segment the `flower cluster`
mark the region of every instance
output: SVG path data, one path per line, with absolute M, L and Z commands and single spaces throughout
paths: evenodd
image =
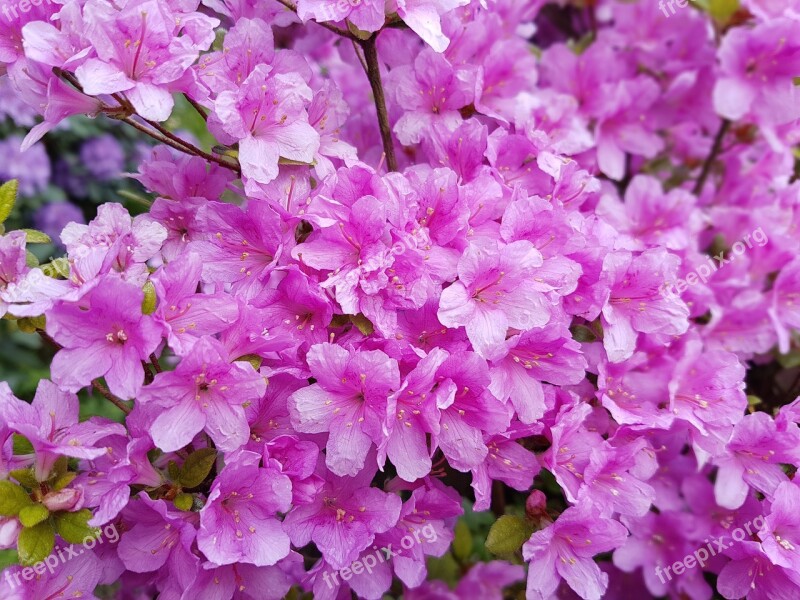
M 114 119 L 162 142 L 143 159 L 135 177 L 154 198 L 142 215 L 108 201 L 87 224 L 69 223 L 60 235 L 67 256 L 37 267 L 25 252 L 37 232 L 0 234 L 0 312 L 54 347 L 50 374 L 29 404 L 0 383 L 0 546 L 17 549 L 19 562 L 0 583 L 0 597 L 94 597 L 97 586 L 111 586 L 123 597 L 248 599 L 283 598 L 293 587 L 324 600 L 350 596 L 376 600 L 391 590 L 408 598 L 502 598 L 504 587 L 525 585 L 529 599 L 664 596 L 707 600 L 716 592 L 726 598 L 786 598 L 800 594 L 800 486 L 791 479 L 800 462 L 800 404 L 795 404 L 800 324 L 800 193 L 795 148 L 800 142 L 800 16 L 793 1 L 746 0 L 734 14 L 685 10 L 666 20 L 654 1 L 599 0 L 583 8 L 513 0 L 247 0 L 69 0 L 38 5 L 13 22 L 0 22 L 0 71 L 40 118 L 21 145 L 28 148 L 73 114 Z M 455 540 L 466 497 L 473 511 L 508 512 L 491 527 L 485 548 L 504 559 L 479 562 Z M 763 526 L 697 569 L 666 579 L 656 573 L 761 514 Z M 31 578 L 23 575 L 63 542 L 77 544 L 111 523 L 120 537 Z M 178 98 L 206 122 L 214 147 L 178 135 L 168 126 Z M 107 139 L 82 148 L 96 177 L 113 177 L 120 161 Z M 114 403 L 123 417 L 79 419 L 79 399 L 90 390 Z M 461 562 L 454 591 L 427 570 L 440 556 Z M 350 568 L 416 534 L 418 543 L 362 572 Z M 756 230 L 764 239 L 728 261 L 734 243 Z M 677 295 L 662 292 L 692 274 L 695 283 Z M 0 187 L 0 224 L 15 194 Z M 720 266 L 696 281 L 712 256 Z

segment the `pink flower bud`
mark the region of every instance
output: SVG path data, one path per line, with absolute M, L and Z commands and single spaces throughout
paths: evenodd
M 76 507 L 81 499 L 81 491 L 67 488 L 57 492 L 50 492 L 44 497 L 42 502 L 46 508 L 52 512 L 59 511 L 69 511 Z

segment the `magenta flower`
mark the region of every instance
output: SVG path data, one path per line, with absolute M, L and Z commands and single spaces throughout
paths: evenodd
M 161 340 L 160 329 L 149 316 L 142 315 L 142 305 L 144 294 L 141 289 L 113 275 L 106 275 L 100 279 L 75 303 L 60 301 L 48 312 L 47 333 L 63 347 L 52 360 L 52 379 L 64 389 L 75 392 L 88 385 L 97 377 L 105 377 L 111 392 L 125 400 L 137 396 L 145 379 L 142 363 L 155 351 Z
M 247 442 L 249 430 L 243 404 L 254 401 L 265 393 L 266 387 L 265 379 L 258 374 L 249 362 L 228 362 L 224 348 L 217 340 L 206 336 L 199 339 L 174 371 L 157 374 L 152 384 L 143 388 L 139 400 L 144 403 L 155 403 L 161 410 L 150 425 L 149 431 L 156 445 L 164 451 L 174 451 L 183 448 L 201 431 L 205 430 L 219 449 L 228 452 L 235 450 Z
M 54 383 L 47 380 L 40 380 L 33 403 L 28 403 L 16 398 L 7 387 L 0 390 L 0 415 L 9 429 L 25 437 L 33 446 L 35 453 L 35 475 L 41 482 L 47 479 L 56 460 L 61 456 L 85 459 L 93 459 L 103 456 L 108 451 L 105 446 L 97 447 L 97 442 L 108 435 L 125 435 L 124 426 L 99 417 L 94 417 L 82 423 L 78 422 L 79 405 L 77 395 L 60 390 Z
M 291 506 L 292 494 L 292 485 L 289 479 L 272 466 L 259 467 L 260 456 L 243 450 L 230 461 L 215 480 L 205 505 L 200 513 L 200 527 L 197 537 L 198 548 L 215 564 L 251 563 L 257 566 L 271 566 L 289 554 L 289 539 L 276 516 L 276 512 L 287 512 Z
M 553 524 L 533 534 L 523 547 L 524 558 L 530 562 L 528 574 L 528 598 L 544 600 L 552 596 L 562 578 L 583 600 L 598 600 L 605 594 L 608 584 L 608 575 L 602 572 L 592 558 L 597 554 L 610 551 L 621 546 L 626 540 L 628 533 L 625 527 L 617 521 L 594 514 L 584 506 L 568 508 Z
M 580 344 L 573 340 L 567 327 L 553 323 L 541 328 L 532 329 L 512 337 L 505 342 L 509 352 L 502 358 L 493 362 L 490 371 L 492 379 L 490 389 L 495 396 L 504 401 L 510 400 L 522 423 L 530 423 L 542 417 L 546 410 L 543 383 L 562 385 L 577 384 L 584 378 L 586 362 L 580 350 Z
M 209 240 L 193 242 L 190 247 L 203 258 L 203 280 L 212 283 L 231 282 L 234 291 L 243 291 L 246 298 L 254 296 L 262 289 L 264 279 L 273 270 L 291 242 L 287 226 L 266 201 L 253 200 L 248 203 L 246 211 L 236 206 L 219 202 L 209 203 L 206 208 L 206 229 Z
M 316 383 L 298 390 L 291 395 L 288 403 L 293 425 L 299 431 L 307 433 L 330 432 L 326 448 L 326 466 L 337 475 L 355 475 L 364 467 L 367 454 L 372 445 L 381 443 L 385 434 L 388 396 L 400 387 L 398 363 L 379 350 L 355 352 L 327 343 L 313 346 L 308 352 L 307 361 Z
M 155 321 L 164 327 L 170 347 L 179 355 L 185 355 L 200 336 L 217 334 L 238 317 L 238 307 L 230 301 L 229 297 L 222 294 L 196 294 L 203 266 L 200 258 L 196 253 L 187 252 L 177 260 L 164 267 L 153 275 L 152 280 L 159 302 L 158 306 L 153 316 Z
M 604 331 L 604 346 L 611 362 L 617 362 L 630 358 L 635 348 L 638 333 L 676 335 L 684 333 L 689 325 L 687 319 L 689 312 L 687 306 L 676 296 L 662 293 L 665 285 L 674 281 L 678 258 L 662 249 L 651 249 L 635 257 L 630 252 L 621 252 L 607 255 L 605 268 L 611 272 L 613 281 L 609 299 L 602 312 Z
M 800 460 L 800 428 L 794 423 L 788 424 L 786 428 L 779 431 L 775 421 L 766 413 L 758 412 L 746 416 L 737 424 L 728 443 L 725 453 L 715 458 L 715 462 L 719 467 L 715 484 L 715 496 L 718 503 L 725 508 L 735 509 L 741 506 L 750 492 L 750 486 L 766 495 L 772 496 L 779 485 L 789 480 L 780 464 Z
M 478 354 L 487 359 L 497 358 L 505 349 L 504 344 L 508 327 L 522 330 L 544 326 L 550 319 L 549 302 L 537 288 L 537 283 L 530 277 L 533 269 L 542 265 L 542 256 L 530 242 L 519 241 L 503 246 L 498 244 L 470 245 L 460 260 L 458 266 L 459 279 L 442 292 L 438 316 L 443 325 L 450 327 L 465 326 L 470 341 Z
M 143 491 L 127 505 L 122 518 L 127 527 L 120 539 L 117 552 L 125 568 L 135 573 L 146 573 L 156 571 L 165 566 L 173 573 L 185 575 L 196 571 L 191 549 L 196 537 L 197 514 L 178 511 L 170 508 L 163 499 L 153 500 Z
M 152 1 L 129 4 L 120 10 L 93 8 L 85 13 L 91 24 L 85 29 L 85 34 L 96 54 L 77 68 L 75 74 L 87 94 L 94 95 L 124 92 L 139 114 L 148 119 L 163 121 L 170 116 L 174 103 L 170 92 L 203 50 L 207 49 L 214 39 L 213 29 L 220 21 L 198 13 L 175 13 L 171 6 Z
M 397 524 L 402 503 L 398 495 L 386 493 L 369 485 L 374 469 L 365 467 L 356 477 L 338 477 L 329 472 L 325 476 L 325 483 L 312 504 L 294 507 L 287 515 L 284 521 L 284 527 L 296 547 L 302 547 L 312 541 L 317 545 L 327 563 L 336 570 L 347 566 L 358 557 L 359 553 L 371 545 L 376 535 L 385 532 Z
M 215 110 L 225 134 L 238 141 L 240 146 L 239 159 L 244 177 L 259 183 L 268 183 L 277 177 L 279 158 L 310 163 L 319 148 L 319 135 L 309 123 L 306 108 L 312 97 L 311 91 L 305 81 L 295 74 L 285 75 L 279 74 L 271 75 L 268 65 L 258 65 L 236 91 L 223 91 L 215 101 Z
M 796 22 L 788 18 L 780 18 L 758 24 L 752 28 L 734 28 L 723 37 L 719 53 L 721 72 L 713 91 L 714 107 L 719 114 L 728 119 L 739 119 L 750 113 L 765 123 L 778 125 L 800 117 L 797 105 L 798 95 L 793 80 L 800 68 L 800 46 L 794 33 Z
M 392 70 L 387 85 L 394 95 L 396 103 L 406 111 L 395 125 L 394 130 L 400 142 L 408 145 L 420 142 L 437 122 L 452 130 L 462 122 L 459 110 L 472 103 L 474 92 L 468 82 L 474 75 L 457 70 L 444 56 L 430 49 L 425 49 L 417 55 L 412 65 L 403 65 Z

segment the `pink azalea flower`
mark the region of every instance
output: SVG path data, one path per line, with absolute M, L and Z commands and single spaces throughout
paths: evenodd
M 225 350 L 217 340 L 204 336 L 196 342 L 174 371 L 159 373 L 151 384 L 142 389 L 139 400 L 144 403 L 155 403 L 162 409 L 148 429 L 156 445 L 164 451 L 174 451 L 184 447 L 201 431 L 205 430 L 219 449 L 228 452 L 235 450 L 247 442 L 249 431 L 243 405 L 255 400 L 265 393 L 266 385 L 264 378 L 258 374 L 250 363 L 244 362 L 231 363 L 227 360 Z
M 555 592 L 562 578 L 583 600 L 599 600 L 604 594 L 608 585 L 608 575 L 602 572 L 592 558 L 597 554 L 619 548 L 626 540 L 628 533 L 625 527 L 617 521 L 594 514 L 584 506 L 570 507 L 551 525 L 533 534 L 523 547 L 523 555 L 529 562 L 527 598 L 546 600 Z
M 175 13 L 170 5 L 153 1 L 132 3 L 118 10 L 97 3 L 85 8 L 85 19 L 89 21 L 85 34 L 97 56 L 88 59 L 74 71 L 86 94 L 92 95 L 124 92 L 141 117 L 163 122 L 170 116 L 174 103 L 170 92 L 203 50 L 207 49 L 214 38 L 213 28 L 219 24 L 219 20 L 197 13 Z
M 313 96 L 306 82 L 295 75 L 271 74 L 268 65 L 258 65 L 237 90 L 221 92 L 215 101 L 215 112 L 225 134 L 239 142 L 239 159 L 244 177 L 260 183 L 268 183 L 278 176 L 278 161 L 282 158 L 311 164 L 319 148 L 319 135 L 308 122 L 307 106 Z
M 197 537 L 198 548 L 215 564 L 251 563 L 257 566 L 272 566 L 289 554 L 289 539 L 276 516 L 276 512 L 287 512 L 291 505 L 292 483 L 272 465 L 259 466 L 260 456 L 243 450 L 229 461 L 216 479 L 200 515 L 200 527 Z
M 606 266 L 611 272 L 613 281 L 609 300 L 602 312 L 604 335 L 603 343 L 610 360 L 615 363 L 629 358 L 635 349 L 638 333 L 677 335 L 684 333 L 689 325 L 687 319 L 689 312 L 687 306 L 675 295 L 670 296 L 663 293 L 664 285 L 675 279 L 675 272 L 678 262 L 677 257 L 660 248 L 646 251 L 635 257 L 627 252 L 611 253 L 606 259 Z
M 355 475 L 364 468 L 365 460 L 372 445 L 381 443 L 384 437 L 388 395 L 400 387 L 398 363 L 379 350 L 355 352 L 329 343 L 314 345 L 308 352 L 307 361 L 316 383 L 298 390 L 291 395 L 288 402 L 293 424 L 298 431 L 309 433 L 329 432 L 325 464 L 336 475 Z
M 97 442 L 108 435 L 125 435 L 125 430 L 122 425 L 99 417 L 94 417 L 82 423 L 78 423 L 78 397 L 74 394 L 62 391 L 53 383 L 47 380 L 41 380 L 38 385 L 36 395 L 30 404 L 16 398 L 7 386 L 0 387 L 0 415 L 9 429 L 25 437 L 32 445 L 36 455 L 34 464 L 36 477 L 42 481 L 47 479 L 54 464 L 60 456 L 87 459 L 102 457 L 108 451 L 105 446 L 97 447 Z
M 284 527 L 296 547 L 302 547 L 312 541 L 317 545 L 325 560 L 332 568 L 337 569 L 347 566 L 357 558 L 360 552 L 372 544 L 376 534 L 380 534 L 395 526 L 399 518 L 402 502 L 397 494 L 389 494 L 369 485 L 375 468 L 364 468 L 356 477 L 339 477 L 327 471 L 324 477 L 325 483 L 312 504 L 293 507 L 284 520 Z
M 66 390 L 76 392 L 97 378 L 104 377 L 111 392 L 124 399 L 137 397 L 144 380 L 144 370 L 142 364 L 156 349 L 161 341 L 160 329 L 150 317 L 141 314 L 144 295 L 141 289 L 113 275 L 105 275 L 75 303 L 60 300 L 48 314 L 46 332 L 63 347 L 52 360 L 52 379 Z
M 444 325 L 450 327 L 464 326 L 476 352 L 485 358 L 492 359 L 504 351 L 504 342 L 509 327 L 522 330 L 545 325 L 550 319 L 549 303 L 530 276 L 532 270 L 542 264 L 542 256 L 530 242 L 520 241 L 503 246 L 497 243 L 483 245 L 471 244 L 458 263 L 459 279 L 442 292 L 438 316 Z

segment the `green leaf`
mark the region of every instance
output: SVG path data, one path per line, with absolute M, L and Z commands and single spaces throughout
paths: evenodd
M 505 555 L 512 554 L 519 550 L 522 546 L 530 537 L 534 531 L 534 527 L 527 521 L 520 517 L 509 515 L 501 515 L 492 526 L 487 537 L 486 544 L 486 548 L 495 555 Z
M 796 86 L 800 86 L 800 76 L 795 76 L 797 77 L 793 77 L 793 84 Z
M 26 265 L 30 268 L 35 268 L 39 266 L 39 259 L 30 251 L 26 249 Z
M 40 504 L 35 504 L 22 508 L 19 513 L 19 519 L 23 527 L 34 527 L 48 518 L 50 514 L 49 510 L 44 506 Z
M 53 466 L 49 474 L 49 478 L 53 478 L 62 476 L 68 471 L 69 465 L 69 458 L 66 456 L 60 456 L 56 461 Z
M 26 236 L 26 242 L 29 244 L 47 244 L 52 243 L 51 239 L 46 233 L 33 229 L 22 229 L 21 231 L 25 232 Z
M 251 364 L 256 371 L 260 368 L 264 358 L 254 354 L 246 354 L 236 359 L 235 362 L 247 362 Z
M 708 9 L 710 15 L 716 20 L 721 23 L 727 23 L 730 19 L 739 9 L 739 0 L 709 0 L 708 3 L 709 8 Z
M 36 332 L 38 330 L 44 330 L 46 325 L 46 320 L 45 316 L 41 315 L 36 317 L 25 317 L 18 319 L 17 324 L 20 331 L 31 334 Z
M 583 343 L 588 343 L 596 341 L 597 337 L 593 331 L 587 326 L 578 324 L 570 327 L 570 331 L 574 340 Z
M 70 270 L 69 262 L 67 258 L 62 257 L 53 260 L 49 263 L 44 264 L 40 267 L 44 274 L 52 278 L 69 278 Z
M 374 334 L 374 327 L 371 321 L 367 317 L 360 313 L 350 317 L 353 323 L 363 335 L 368 336 Z
M 153 283 L 149 280 L 145 282 L 143 289 L 144 293 L 144 299 L 142 305 L 142 313 L 146 316 L 155 312 L 157 300 L 156 291 Z
M 181 472 L 180 468 L 175 461 L 169 461 L 167 467 L 169 478 L 173 481 L 177 481 L 180 477 L 180 472 Z
M 17 434 L 13 434 L 13 455 L 24 455 L 33 454 L 34 450 L 32 445 L 24 436 Z
M 188 456 L 183 465 L 178 482 L 185 488 L 193 488 L 199 486 L 206 478 L 210 472 L 216 459 L 217 454 L 215 449 L 211 448 L 204 448 L 194 452 Z
M 452 545 L 454 555 L 459 561 L 463 563 L 471 556 L 473 547 L 472 535 L 468 525 L 462 518 L 457 523 L 455 528 L 453 544 Z
M 184 511 L 190 511 L 194 503 L 192 494 L 181 493 L 176 496 L 173 502 L 174 506 L 178 509 Z
M 16 516 L 22 508 L 34 504 L 27 492 L 20 486 L 8 481 L 0 481 L 0 516 Z
M 428 579 L 436 579 L 444 581 L 453 588 L 462 575 L 458 564 L 451 553 L 448 552 L 441 557 L 436 557 L 432 556 L 428 557 L 427 562 Z
M 16 549 L 8 549 L 4 550 L 0 550 L 0 570 L 4 569 L 7 567 L 17 564 L 19 560 Z
M 794 349 L 786 354 L 780 354 L 776 357 L 779 363 L 784 369 L 790 369 L 795 367 L 800 366 L 800 350 Z
M 17 545 L 20 564 L 26 566 L 32 565 L 43 560 L 53 551 L 55 539 L 52 523 L 48 519 L 33 527 L 26 527 L 22 529 L 19 535 Z
M 67 472 L 58 476 L 53 483 L 52 487 L 54 491 L 59 491 L 65 488 L 70 483 L 74 480 L 77 475 L 77 472 Z
M 33 468 L 18 469 L 10 471 L 10 475 L 23 486 L 29 489 L 38 488 L 39 484 L 34 474 Z
M 0 223 L 4 223 L 9 216 L 15 204 L 18 190 L 18 180 L 11 180 L 0 186 Z
M 348 20 L 345 20 L 349 31 L 356 37 L 361 40 L 366 40 L 370 38 L 373 33 L 361 30 Z
M 88 526 L 87 522 L 93 517 L 91 511 L 86 509 L 75 512 L 60 512 L 55 515 L 56 530 L 59 536 L 68 542 L 74 544 L 81 543 L 88 538 L 97 536 L 99 532 L 98 529 Z

